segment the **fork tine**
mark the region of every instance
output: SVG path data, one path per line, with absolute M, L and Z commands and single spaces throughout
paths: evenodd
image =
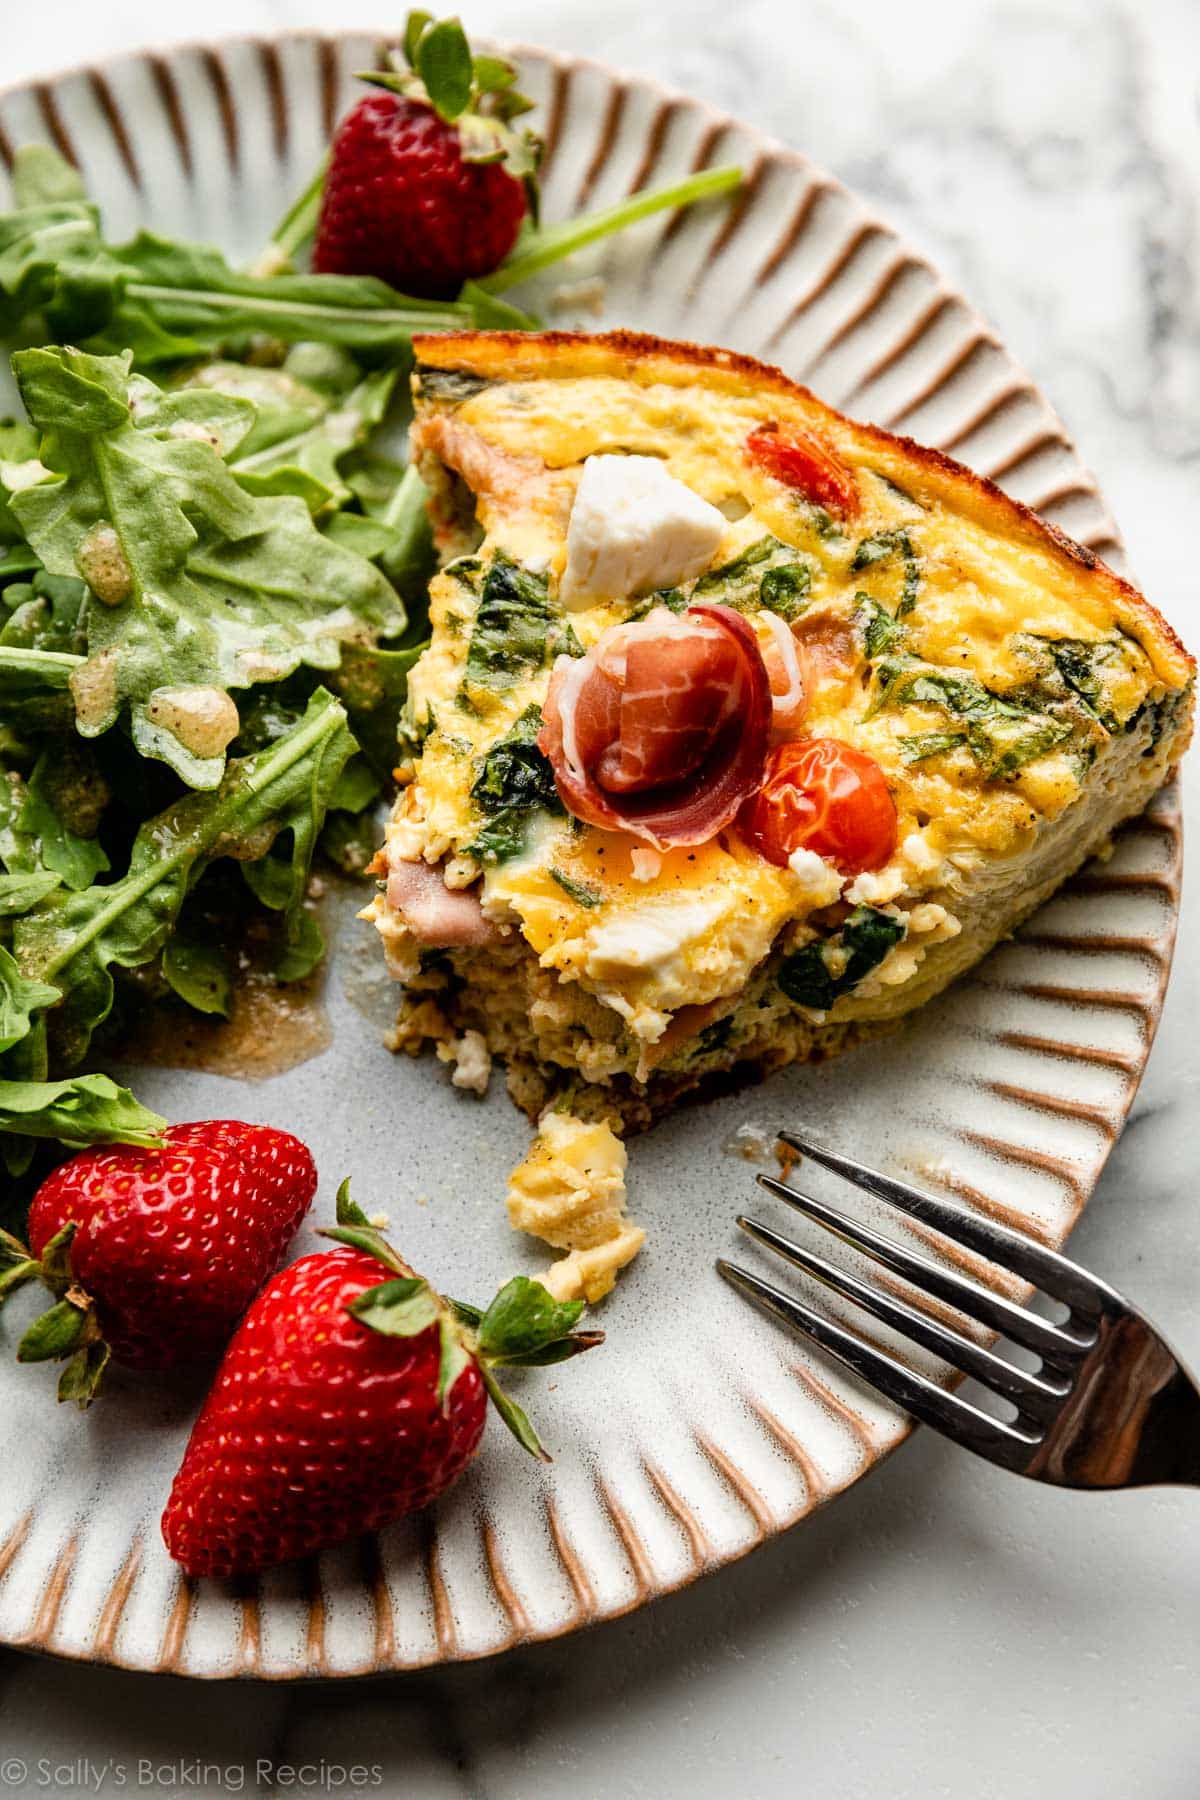
M 1079 1338 L 921 1254 L 874 1230 L 869 1226 L 763 1172 L 756 1177 L 762 1187 L 798 1211 L 820 1223 L 846 1243 L 974 1319 L 1039 1355 L 1062 1356 L 1082 1347 Z
M 765 1312 L 792 1329 L 810 1337 L 895 1404 L 948 1437 L 1006 1467 L 1021 1467 L 1040 1439 L 988 1415 L 854 1336 L 851 1332 L 807 1307 L 804 1303 L 736 1265 L 719 1258 L 716 1266 L 721 1275 Z
M 1066 1389 L 1052 1386 L 1038 1376 L 1015 1367 L 903 1301 L 882 1293 L 856 1276 L 796 1244 L 759 1222 L 739 1215 L 736 1223 L 759 1243 L 872 1314 L 876 1318 L 995 1391 L 1039 1415 L 1060 1403 Z
M 1115 1294 L 1064 1257 L 1030 1241 L 1017 1232 L 942 1201 L 909 1184 L 870 1169 L 851 1158 L 789 1131 L 779 1134 L 785 1144 L 880 1199 L 912 1215 L 1028 1281 L 1053 1298 L 1092 1318 Z

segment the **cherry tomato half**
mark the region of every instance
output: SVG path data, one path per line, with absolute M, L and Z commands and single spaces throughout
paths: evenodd
M 872 757 L 833 737 L 784 742 L 768 755 L 762 789 L 745 802 L 739 816 L 739 828 L 746 840 L 770 862 L 785 867 L 791 854 L 801 847 L 816 852 L 849 876 L 884 865 L 894 853 L 897 839 L 896 809 L 880 767 Z
M 817 435 L 798 428 L 783 430 L 772 423 L 753 429 L 746 440 L 745 449 L 751 461 L 803 495 L 806 499 L 841 516 L 854 517 L 859 509 L 859 495 L 852 473 Z

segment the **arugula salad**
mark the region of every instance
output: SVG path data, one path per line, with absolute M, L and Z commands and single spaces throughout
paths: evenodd
M 238 270 L 218 251 L 143 231 L 124 245 L 107 241 L 98 204 L 57 151 L 38 143 L 16 153 L 11 210 L 0 216 L 0 327 L 22 408 L 0 421 L 0 1156 L 12 1177 L 25 1173 L 40 1139 L 75 1148 L 96 1141 L 153 1143 L 164 1122 L 103 1073 L 88 1071 L 120 1017 L 163 995 L 201 1014 L 226 1017 L 246 944 L 271 981 L 293 983 L 316 970 L 325 948 L 310 896 L 314 858 L 348 875 L 362 874 L 375 851 L 377 807 L 390 781 L 407 672 L 426 643 L 426 585 L 434 560 L 421 480 L 401 454 L 413 331 L 537 325 L 502 294 L 578 248 L 653 212 L 731 191 L 737 169 L 710 170 L 587 217 L 542 229 L 532 209 L 506 259 L 447 298 L 408 297 L 375 275 L 311 272 L 299 261 L 317 226 L 325 169 L 296 202 L 252 270 Z M 407 47 L 423 95 L 447 119 L 442 90 L 463 77 L 457 27 L 421 27 Z M 520 108 L 505 64 L 476 57 L 467 71 L 483 115 L 498 94 L 504 119 Z

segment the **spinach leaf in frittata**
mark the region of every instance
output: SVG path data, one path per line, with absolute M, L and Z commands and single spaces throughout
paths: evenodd
M 848 916 L 842 927 L 828 938 L 808 944 L 784 959 L 776 978 L 783 993 L 795 1003 L 815 1011 L 828 1012 L 839 997 L 852 991 L 906 935 L 907 923 L 901 918 L 871 907 L 859 906 Z

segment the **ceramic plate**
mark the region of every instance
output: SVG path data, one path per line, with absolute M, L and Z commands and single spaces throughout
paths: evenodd
M 905 1419 L 751 1312 L 713 1274 L 713 1257 L 734 1243 L 733 1213 L 753 1196 L 751 1156 L 793 1121 L 1056 1245 L 1069 1233 L 1127 1112 L 1158 1019 L 1176 920 L 1180 848 L 1176 804 L 1170 791 L 1120 836 L 1112 859 L 1079 875 L 1021 932 L 899 1035 L 823 1067 L 792 1069 L 745 1093 L 679 1115 L 631 1147 L 631 1209 L 648 1230 L 648 1247 L 602 1310 L 609 1343 L 536 1394 L 537 1418 L 556 1462 L 536 1467 L 494 1426 L 471 1473 L 436 1510 L 370 1540 L 245 1586 L 184 1583 L 164 1553 L 156 1524 L 198 1394 L 120 1377 L 89 1416 L 51 1405 L 48 1380 L 12 1365 L 11 1341 L 35 1303 L 23 1294 L 7 1309 L 0 1386 L 9 1452 L 0 1502 L 0 1639 L 69 1656 L 203 1676 L 345 1675 L 483 1655 L 619 1614 L 737 1557 L 847 1488 L 906 1435 Z M 730 345 L 780 364 L 836 405 L 952 452 L 1118 564 L 1116 527 L 1051 408 L 981 318 L 893 230 L 803 157 L 651 81 L 529 49 L 519 56 L 547 138 L 546 211 L 551 220 L 709 163 L 740 161 L 748 178 L 736 204 L 644 223 L 555 282 L 604 276 L 603 322 Z M 396 1238 L 415 1265 L 464 1298 L 485 1299 L 513 1268 L 545 1265 L 506 1225 L 501 1195 L 529 1134 L 497 1080 L 482 1103 L 451 1090 L 437 1062 L 392 1058 L 380 1040 L 392 1004 L 368 931 L 343 907 L 324 995 L 325 1025 L 307 1034 L 308 1059 L 257 1083 L 157 1066 L 134 1073 L 144 1100 L 177 1117 L 247 1115 L 299 1130 L 315 1149 L 323 1176 L 314 1218 L 331 1217 L 335 1185 L 348 1172 L 361 1203 L 390 1211 Z M 250 257 L 308 176 L 375 45 L 364 38 L 295 37 L 138 54 L 0 97 L 0 164 L 26 138 L 50 139 L 82 166 L 114 236 L 145 222 Z

